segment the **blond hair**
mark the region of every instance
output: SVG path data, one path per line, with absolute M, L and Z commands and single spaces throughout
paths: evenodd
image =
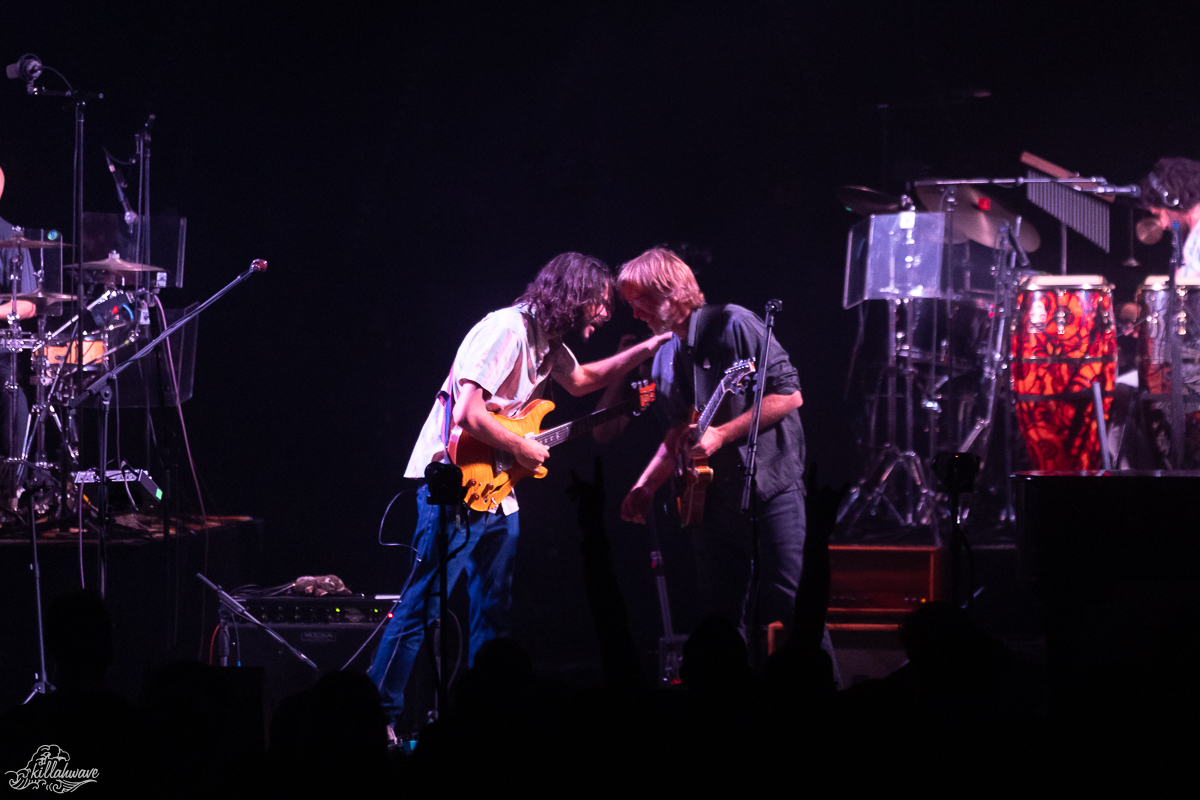
M 618 279 L 618 285 L 623 296 L 627 298 L 633 295 L 649 293 L 661 299 L 670 300 L 673 304 L 691 311 L 702 307 L 706 302 L 690 267 L 672 251 L 664 248 L 653 248 L 627 262 L 621 267 Z

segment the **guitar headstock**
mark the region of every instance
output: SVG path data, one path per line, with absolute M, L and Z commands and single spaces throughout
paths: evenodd
M 716 392 L 731 392 L 737 394 L 743 392 L 751 382 L 749 377 L 756 372 L 755 360 L 752 358 L 739 361 L 726 370 Z
M 656 385 L 653 381 L 645 380 L 641 380 L 631 384 L 631 388 L 637 393 L 638 407 L 633 413 L 638 415 L 656 400 Z

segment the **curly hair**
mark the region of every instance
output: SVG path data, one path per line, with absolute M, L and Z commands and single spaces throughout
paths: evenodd
M 1141 183 L 1141 205 L 1146 209 L 1167 208 L 1185 212 L 1200 203 L 1200 162 L 1185 157 L 1170 157 L 1158 160 L 1149 174 Z
M 589 306 L 611 313 L 613 302 L 613 276 L 609 267 L 601 259 L 573 252 L 558 255 L 543 267 L 521 296 L 516 300 L 516 304 L 525 306 L 542 327 L 548 337 L 556 338 L 585 324 Z

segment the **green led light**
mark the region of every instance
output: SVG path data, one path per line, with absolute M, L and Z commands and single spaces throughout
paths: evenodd
M 161 500 L 163 496 L 163 493 L 161 489 L 156 489 L 156 499 Z

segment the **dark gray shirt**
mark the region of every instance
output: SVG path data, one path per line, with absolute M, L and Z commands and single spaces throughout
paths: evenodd
M 687 424 L 692 405 L 701 407 L 709 400 L 727 369 L 738 360 L 757 357 L 765 331 L 764 321 L 748 310 L 736 305 L 707 305 L 691 314 L 687 342 L 675 336 L 658 351 L 652 366 L 660 400 L 672 426 Z M 757 481 L 760 499 L 766 500 L 801 483 L 805 456 L 804 435 L 798 411 L 793 409 L 778 423 L 760 432 L 757 459 Z M 785 395 L 800 391 L 798 376 L 783 348 L 773 339 L 767 360 L 765 393 Z M 744 437 L 734 446 L 726 445 L 709 460 L 716 481 L 740 483 L 744 478 L 742 467 L 747 456 L 747 442 Z M 711 424 L 719 426 L 753 408 L 753 392 L 747 391 L 739 395 L 730 394 L 723 399 Z

